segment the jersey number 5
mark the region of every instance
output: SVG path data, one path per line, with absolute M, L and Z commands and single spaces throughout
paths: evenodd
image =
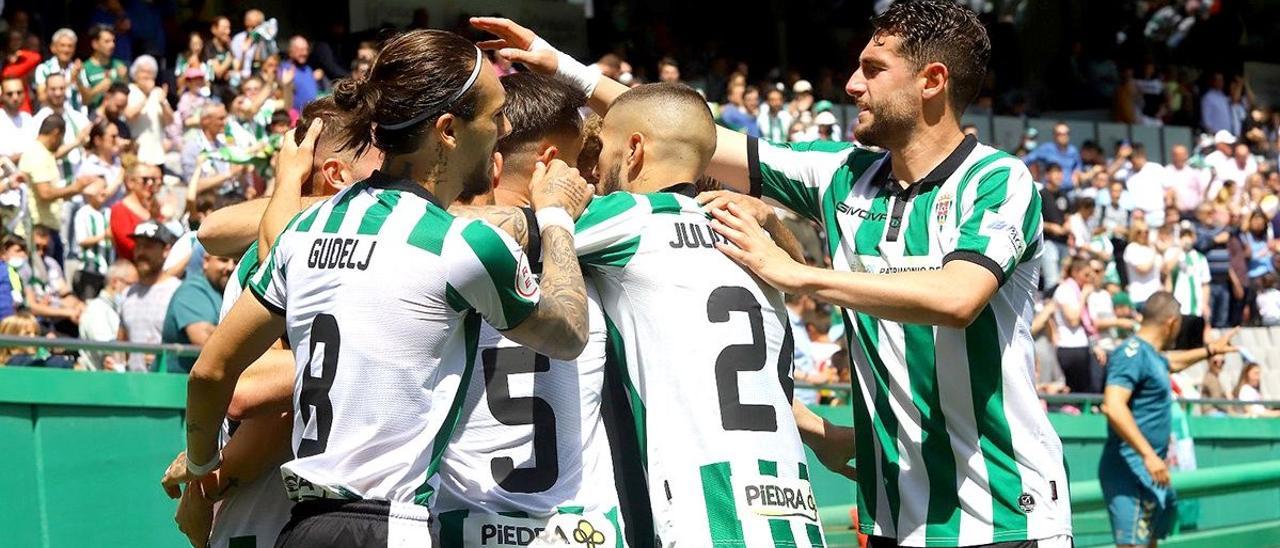
M 729 345 L 719 354 L 714 367 L 722 426 L 727 431 L 777 432 L 777 418 L 773 406 L 765 404 L 742 404 L 738 379 L 738 373 L 764 370 L 766 366 L 767 350 L 761 306 L 751 292 L 745 288 L 734 286 L 722 286 L 712 291 L 707 304 L 707 316 L 710 323 L 724 323 L 730 321 L 730 312 L 743 312 L 747 314 L 752 334 L 752 343 Z M 782 347 L 779 352 L 778 369 L 779 382 L 789 402 L 793 391 L 793 381 L 791 375 L 794 342 L 788 325 Z
M 306 437 L 306 432 L 311 428 L 304 428 L 304 433 L 296 452 L 296 458 L 302 458 L 323 453 L 326 449 L 332 423 L 333 411 L 329 393 L 335 379 L 341 341 L 338 325 L 334 316 L 327 314 L 318 314 L 313 321 L 311 328 L 310 345 L 310 359 L 303 376 L 298 409 L 304 427 L 314 422 L 315 440 Z M 321 370 L 319 376 L 315 375 L 315 362 L 318 350 L 322 351 Z
M 551 406 L 546 400 L 536 397 L 511 397 L 509 379 L 511 375 L 542 372 L 550 370 L 549 359 L 527 348 L 499 348 L 482 351 L 486 397 L 493 416 L 501 423 L 512 426 L 533 425 L 532 441 L 535 466 L 528 468 L 516 468 L 512 457 L 495 457 L 489 463 L 494 480 L 505 490 L 514 493 L 535 493 L 545 491 L 553 486 L 558 478 L 558 453 L 556 435 L 556 419 Z

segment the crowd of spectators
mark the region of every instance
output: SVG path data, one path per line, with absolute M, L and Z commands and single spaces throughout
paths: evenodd
M 158 59 L 117 34 L 121 26 L 99 22 L 84 30 L 56 29 L 45 39 L 27 29 L 26 14 L 15 10 L 7 19 L 7 48 L 0 86 L 0 218 L 4 235 L 0 252 L 9 276 L 0 276 L 0 333 L 76 337 L 97 341 L 202 344 L 217 323 L 222 291 L 235 266 L 234 258 L 207 255 L 193 235 L 202 216 L 215 209 L 271 192 L 273 155 L 304 105 L 326 93 L 334 79 L 367 71 L 377 45 L 362 41 L 353 48 L 320 47 L 315 60 L 306 36 L 277 37 L 278 24 L 258 10 L 248 10 L 238 22 L 219 16 L 189 35 L 173 59 Z M 1133 123 L 1184 123 L 1204 132 L 1197 146 L 1174 146 L 1167 166 L 1152 161 L 1145 143 L 1072 143 L 1069 125 L 1059 123 L 1048 141 L 1029 131 L 1015 153 L 1027 163 L 1041 188 L 1045 239 L 1037 334 L 1043 341 L 1041 386 L 1045 392 L 1097 393 L 1108 353 L 1137 328 L 1142 302 L 1156 290 L 1173 290 L 1187 315 L 1203 318 L 1204 329 L 1280 325 L 1280 278 L 1277 273 L 1280 190 L 1280 114 L 1257 103 L 1241 75 L 1203 74 L 1199 88 L 1147 63 L 1136 73 L 1121 71 L 1137 94 L 1116 104 L 1132 104 L 1133 118 L 1117 108 L 1118 118 Z M 837 78 L 825 71 L 812 82 L 793 71 L 753 80 L 747 63 L 716 63 L 716 71 L 688 76 L 677 58 L 662 58 L 652 69 L 638 70 L 617 54 L 607 54 L 595 63 L 605 75 L 638 86 L 649 73 L 662 82 L 685 82 L 706 94 L 719 122 L 743 133 L 777 142 L 851 141 L 853 120 L 840 120 L 830 99 L 841 94 Z M 796 381 L 815 384 L 848 382 L 850 375 L 842 315 L 801 296 L 787 300 L 796 338 Z M 59 355 L 35 347 L 0 352 L 0 363 L 136 371 L 189 368 L 189 359 L 159 365 L 151 355 L 99 352 Z M 1187 387 L 1209 396 L 1259 398 L 1256 368 L 1249 368 L 1226 390 L 1215 374 Z M 786 218 L 813 259 L 823 258 L 821 235 L 800 219 Z M 845 393 L 801 389 L 798 396 L 808 403 L 841 401 Z M 1220 412 L 1265 414 L 1260 407 L 1228 407 Z M 990 112 L 992 98 L 984 95 L 973 109 Z M 516 70 L 502 59 L 492 58 L 500 74 Z

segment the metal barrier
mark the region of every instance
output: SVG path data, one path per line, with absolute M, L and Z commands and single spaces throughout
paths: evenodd
M 112 341 L 91 341 L 82 339 L 31 337 L 0 335 L 0 348 L 37 348 L 118 353 L 137 353 L 157 355 L 157 372 L 168 372 L 170 362 L 176 357 L 195 357 L 200 353 L 200 347 L 192 345 L 172 344 L 153 344 Z
M 1104 397 L 1100 394 L 1061 394 L 1055 395 L 1041 394 L 1040 399 L 1050 405 L 1078 405 L 1084 414 L 1091 414 L 1096 411 L 1095 407 L 1102 404 Z M 1192 399 L 1174 398 L 1188 410 L 1195 405 L 1229 406 L 1252 405 L 1256 404 L 1269 408 L 1280 408 L 1280 400 L 1265 400 L 1244 402 L 1233 399 L 1218 399 L 1204 398 Z M 836 384 L 818 384 L 796 383 L 794 388 L 836 392 L 843 395 L 852 395 L 852 385 Z
M 1171 473 L 1171 483 L 1180 499 L 1256 490 L 1280 485 L 1280 460 L 1264 462 L 1223 466 L 1182 472 L 1175 471 Z M 1073 482 L 1070 487 L 1072 507 L 1073 512 L 1084 512 L 1105 509 L 1105 503 L 1099 481 Z

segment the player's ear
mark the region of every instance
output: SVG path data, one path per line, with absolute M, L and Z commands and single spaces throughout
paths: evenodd
M 633 169 L 637 169 L 644 164 L 644 148 L 645 140 L 643 134 L 637 133 L 633 133 L 628 140 L 628 148 L 627 165 Z
M 321 165 L 321 172 L 325 184 L 335 191 L 345 188 L 353 182 L 354 176 L 348 165 L 340 160 L 331 157 L 325 159 Z
M 497 188 L 499 184 L 503 169 L 503 155 L 499 152 L 495 151 L 493 154 L 493 160 L 492 181 L 491 188 Z
M 538 157 L 537 161 L 541 162 L 547 165 L 549 165 L 551 161 L 557 158 L 560 153 L 557 146 L 550 144 L 544 144 L 542 149 Z
M 440 142 L 451 148 L 457 146 L 454 123 L 456 121 L 454 115 L 450 113 L 445 113 L 439 117 L 434 125 L 434 129 Z
M 923 83 L 922 98 L 929 99 L 944 94 L 946 85 L 949 80 L 949 70 L 944 64 L 936 62 L 926 64 L 919 74 Z

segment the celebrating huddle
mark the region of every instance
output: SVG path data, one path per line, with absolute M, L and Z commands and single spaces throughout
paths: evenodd
M 675 83 L 627 88 L 586 68 L 510 20 L 478 18 L 471 23 L 498 38 L 477 45 L 444 31 L 411 31 L 387 40 L 364 79 L 340 81 L 333 96 L 312 104 L 281 155 L 274 196 L 211 214 L 200 234 L 211 253 L 244 254 L 226 300 L 232 303 L 190 374 L 186 450 L 167 471 L 163 484 L 180 502 L 177 521 L 194 544 L 216 546 L 826 546 L 802 443 L 833 470 L 854 478 L 850 461 L 857 451 L 863 530 L 896 546 L 1066 539 L 1070 532 L 1060 446 L 1039 409 L 1021 411 L 1031 386 L 1020 346 L 1037 262 L 1039 219 L 1026 214 L 1035 191 L 1011 161 L 970 140 L 934 140 L 942 155 L 903 148 L 912 107 L 873 94 L 875 74 L 909 70 L 884 57 L 885 40 L 920 39 L 895 5 L 849 86 L 870 120 L 859 119 L 859 138 L 891 151 L 782 149 L 717 128 L 701 95 Z M 792 400 L 793 341 L 781 290 L 806 293 L 843 306 L 855 342 L 857 431 L 832 425 Z M 838 283 L 802 269 L 798 246 L 758 196 L 762 193 L 826 226 L 837 269 Z M 578 111 L 586 103 L 602 115 L 594 189 L 575 168 L 587 137 Z M 944 303 L 918 297 L 938 274 L 975 293 Z M 939 84 L 922 78 L 926 111 L 957 92 L 961 112 L 968 89 L 952 90 L 944 65 Z M 481 49 L 492 49 L 532 70 L 498 78 Z M 938 238 L 930 204 L 940 190 L 953 192 L 935 224 L 955 226 Z M 745 194 L 700 191 L 695 183 L 708 174 Z M 963 368 L 963 383 L 940 387 L 948 368 Z M 955 5 L 926 1 L 924 9 L 952 16 Z M 923 180 L 895 191 L 890 182 Z M 849 217 L 850 203 L 871 214 Z

